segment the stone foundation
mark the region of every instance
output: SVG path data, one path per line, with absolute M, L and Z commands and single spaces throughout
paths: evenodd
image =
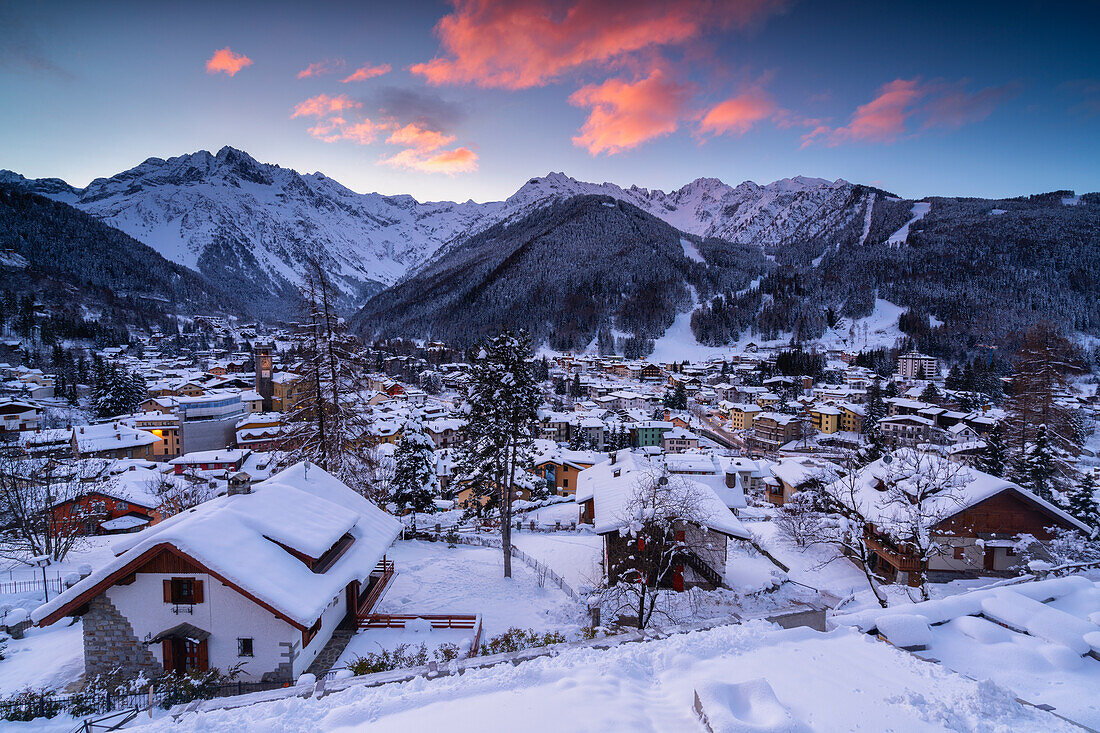
M 99 675 L 109 675 L 117 670 L 124 678 L 133 678 L 143 673 L 147 677 L 163 674 L 163 668 L 146 646 L 138 640 L 129 621 L 120 613 L 105 594 L 101 594 L 90 601 L 87 613 L 82 617 L 85 665 L 85 679 L 90 680 Z

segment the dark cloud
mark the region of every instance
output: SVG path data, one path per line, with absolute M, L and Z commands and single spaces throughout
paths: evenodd
M 58 65 L 48 58 L 42 50 L 38 34 L 12 12 L 11 6 L 5 7 L 0 6 L 0 26 L 3 30 L 0 34 L 0 69 L 17 72 L 27 72 L 53 75 L 68 81 L 73 78 L 72 73 Z
M 468 113 L 462 104 L 446 100 L 432 92 L 393 86 L 379 88 L 369 105 L 377 108 L 382 115 L 393 118 L 403 123 L 416 123 L 428 129 L 440 131 L 450 131 L 466 119 Z

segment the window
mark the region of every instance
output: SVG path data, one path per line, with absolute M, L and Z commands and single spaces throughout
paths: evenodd
M 179 605 L 190 605 L 203 603 L 203 582 L 192 578 L 172 578 L 164 580 L 164 602 Z
M 960 560 L 965 559 L 964 548 L 960 546 L 953 547 L 953 555 L 954 559 Z
M 563 488 L 568 488 L 569 486 L 569 479 L 567 478 L 563 478 L 562 480 L 562 484 Z
M 253 638 L 238 638 L 238 657 L 253 657 Z

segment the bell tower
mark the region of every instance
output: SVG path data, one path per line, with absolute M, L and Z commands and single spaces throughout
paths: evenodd
M 253 347 L 253 351 L 255 370 L 255 390 L 263 399 L 263 411 L 269 413 L 272 409 L 273 387 L 273 361 L 272 354 L 273 344 L 264 342 L 256 342 Z

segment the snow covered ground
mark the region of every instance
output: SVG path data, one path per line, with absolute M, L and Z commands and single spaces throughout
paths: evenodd
M 154 719 L 138 729 L 182 733 L 216 730 L 253 731 L 475 731 L 685 731 L 704 730 L 691 709 L 697 691 L 710 720 L 721 731 L 1066 731 L 1075 729 L 1052 715 L 1017 703 L 1012 693 L 992 683 L 974 681 L 915 658 L 861 633 L 845 629 L 823 634 L 806 629 L 781 630 L 760 621 L 606 649 L 576 649 L 516 665 L 505 664 L 432 680 L 423 679 L 371 688 L 355 687 L 318 699 L 296 697 L 234 710 L 185 715 L 177 721 Z
M 913 224 L 923 218 L 931 209 L 931 202 L 918 202 L 913 204 L 911 212 L 913 217 L 905 223 L 899 230 L 890 236 L 887 240 L 887 245 L 898 246 L 903 245 L 907 240 L 910 229 Z
M 443 542 L 399 541 L 387 552 L 388 559 L 394 560 L 398 573 L 377 609 L 378 613 L 406 614 L 413 613 L 481 613 L 483 618 L 483 640 L 514 627 L 544 631 L 555 630 L 574 637 L 586 623 L 585 610 L 550 583 L 541 589 L 532 570 L 513 557 L 511 579 L 503 578 L 503 554 L 497 549 L 460 545 L 452 550 Z
M 600 536 L 559 532 L 549 533 L 534 533 L 522 531 L 512 533 L 512 543 L 530 556 L 547 565 L 563 578 L 576 592 L 583 593 L 585 588 L 595 586 L 601 580 L 603 572 L 601 566 L 603 549 L 603 540 Z M 576 514 L 576 505 L 569 505 Z

